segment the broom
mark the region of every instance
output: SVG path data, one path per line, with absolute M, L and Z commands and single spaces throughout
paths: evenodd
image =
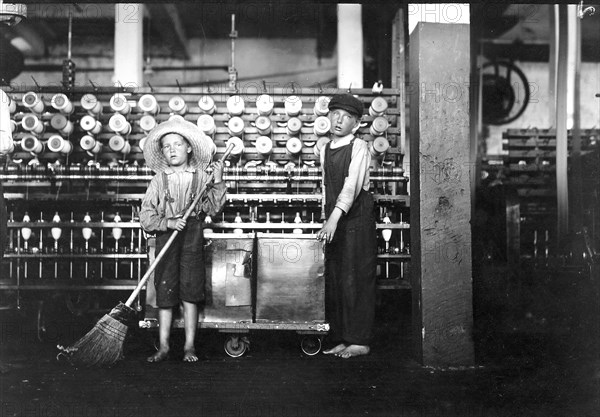
M 123 357 L 123 344 L 128 328 L 135 323 L 136 311 L 131 306 L 155 269 L 177 236 L 180 231 L 174 230 L 169 239 L 150 265 L 134 290 L 125 303 L 120 303 L 107 314 L 102 317 L 95 326 L 87 334 L 70 346 L 66 347 L 58 345 L 59 352 L 57 359 L 64 355 L 72 363 L 91 366 L 112 365 Z M 205 192 L 208 184 L 213 178 L 212 172 L 207 182 L 192 202 L 184 214 L 182 219 L 187 220 Z M 221 163 L 228 157 L 234 146 L 230 144 L 220 159 Z

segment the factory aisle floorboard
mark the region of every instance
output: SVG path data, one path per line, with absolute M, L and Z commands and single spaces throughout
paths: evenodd
M 472 367 L 439 369 L 419 366 L 410 356 L 410 310 L 406 295 L 387 292 L 378 310 L 376 337 L 371 355 L 344 360 L 321 354 L 310 357 L 303 354 L 299 346 L 299 336 L 290 332 L 256 332 L 251 335 L 251 350 L 241 358 L 229 358 L 223 350 L 223 335 L 210 330 L 201 330 L 197 343 L 200 362 L 190 364 L 181 362 L 181 335 L 174 334 L 172 359 L 159 364 L 147 364 L 144 358 L 153 352 L 153 334 L 140 330 L 131 331 L 125 344 L 125 359 L 111 368 L 77 368 L 56 359 L 55 345 L 70 334 L 75 340 L 96 321 L 75 319 L 47 323 L 46 341 L 37 341 L 35 328 L 11 312 L 1 311 L 0 416 L 113 416 L 176 417 L 191 416 L 255 417 L 323 416 L 600 416 L 600 363 L 597 349 L 586 343 L 573 344 L 573 335 L 515 329 L 488 334 L 478 346 L 478 364 Z

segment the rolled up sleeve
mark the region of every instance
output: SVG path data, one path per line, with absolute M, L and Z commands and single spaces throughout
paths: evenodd
M 343 187 L 336 201 L 335 206 L 341 209 L 344 213 L 348 213 L 352 205 L 362 189 L 368 181 L 369 168 L 371 157 L 366 142 L 356 140 L 353 146 L 352 155 L 348 175 L 345 179 Z
M 227 190 L 225 182 L 218 183 L 212 183 L 207 186 L 206 194 L 201 203 L 200 210 L 211 216 L 215 216 L 219 212 L 221 211 L 225 203 L 226 197 L 226 190 Z
M 159 206 L 160 202 L 159 197 L 161 192 L 157 175 L 151 181 L 142 201 L 140 212 L 140 224 L 144 231 L 151 233 L 159 231 L 167 231 L 167 220 L 165 216 L 161 211 Z

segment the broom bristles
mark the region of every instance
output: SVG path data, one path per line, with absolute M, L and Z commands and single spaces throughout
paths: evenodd
M 92 366 L 112 365 L 123 357 L 123 345 L 128 328 L 127 322 L 131 321 L 131 315 L 136 312 L 129 307 L 121 303 L 108 314 L 104 315 L 92 329 L 85 335 L 71 346 L 67 347 L 57 346 L 61 353 L 66 355 L 71 363 Z

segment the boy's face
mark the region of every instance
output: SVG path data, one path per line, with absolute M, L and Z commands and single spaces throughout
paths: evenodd
M 335 109 L 330 111 L 328 116 L 330 120 L 331 124 L 330 132 L 335 136 L 342 137 L 354 132 L 355 128 L 359 126 L 359 121 L 356 117 L 345 110 L 341 109 Z
M 187 165 L 188 161 L 188 157 L 192 150 L 192 148 L 184 138 L 179 135 L 174 133 L 170 133 L 162 137 L 161 141 L 162 151 L 169 165 L 175 167 Z

